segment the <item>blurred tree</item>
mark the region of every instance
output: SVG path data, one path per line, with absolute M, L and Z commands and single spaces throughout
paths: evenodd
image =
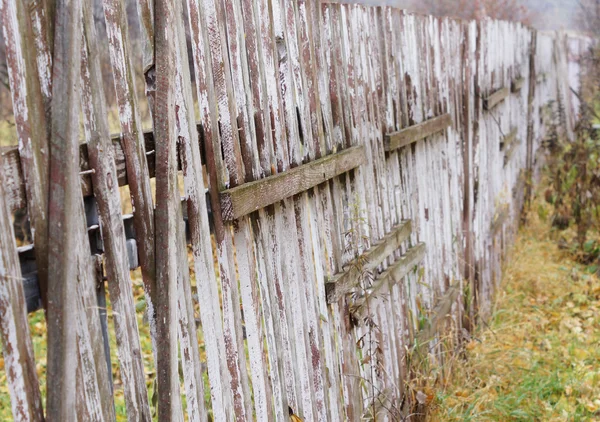
M 600 35 L 600 0 L 578 0 L 578 9 L 575 16 L 576 23 L 579 30 L 596 35 Z

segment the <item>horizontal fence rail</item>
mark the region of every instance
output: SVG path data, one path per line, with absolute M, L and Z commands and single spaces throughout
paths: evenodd
M 491 310 L 491 299 L 502 275 L 502 263 L 518 229 L 518 217 L 545 157 L 541 145 L 557 123 L 571 137 L 578 116 L 581 61 L 592 41 L 560 32 L 539 32 L 517 23 L 488 20 L 468 21 L 413 15 L 391 7 L 371 7 L 316 1 L 262 0 L 136 1 L 141 39 L 130 41 L 126 4 L 121 0 L 105 0 L 99 12 L 87 1 L 57 0 L 55 9 L 42 2 L 32 9 L 25 0 L 0 1 L 0 19 L 7 48 L 8 71 L 19 145 L 1 149 L 0 218 L 0 330 L 14 420 L 148 420 L 287 421 L 292 413 L 307 421 L 356 421 L 376 415 L 401 420 L 412 406 L 410 354 L 414 351 L 442 359 L 434 338 L 448 332 L 458 340 Z M 46 389 L 40 389 L 31 335 L 47 341 Z M 44 308 L 48 334 L 29 333 L 27 315 Z M 107 71 L 114 86 L 114 104 L 109 103 L 105 81 Z M 109 135 L 111 115 L 118 116 L 120 135 Z M 154 129 L 143 132 L 142 112 L 147 109 Z

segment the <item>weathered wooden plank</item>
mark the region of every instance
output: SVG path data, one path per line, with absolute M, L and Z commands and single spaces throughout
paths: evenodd
M 206 348 L 208 368 L 208 376 L 210 381 L 213 416 L 216 421 L 226 421 L 234 418 L 232 390 L 228 381 L 229 375 L 226 359 L 227 357 L 218 288 L 212 265 L 208 267 L 209 263 L 207 254 L 212 250 L 210 243 L 206 244 L 197 243 L 196 235 L 192 232 L 192 243 L 195 256 L 199 253 L 203 254 L 205 267 L 200 271 L 196 269 L 198 289 L 204 293 L 200 311 Z M 218 40 L 213 45 L 209 42 L 206 7 L 204 3 L 188 0 L 187 3 L 190 31 L 192 35 L 192 49 L 201 122 L 203 127 L 203 138 L 206 146 L 207 158 L 207 169 L 211 186 L 210 196 L 213 201 L 218 200 L 213 208 L 218 208 L 219 177 L 223 176 L 224 166 L 221 154 L 214 154 L 214 151 L 219 151 L 219 113 L 213 81 L 213 68 L 211 60 L 211 48 L 219 49 Z M 222 230 L 218 223 L 220 217 L 216 216 L 216 230 Z M 204 229 L 204 220 L 200 218 L 201 228 Z M 217 72 L 222 72 L 225 68 L 219 67 Z M 196 267 L 200 262 L 195 258 Z M 186 159 L 194 159 L 192 154 Z M 183 178 L 189 177 L 185 172 Z M 189 172 L 189 175 L 200 175 Z M 203 242 L 208 242 L 202 238 Z
M 243 34 L 239 28 L 235 35 L 244 39 L 246 48 L 246 59 L 242 55 L 240 64 L 233 68 L 242 71 L 244 90 L 247 94 L 248 109 L 242 112 L 243 119 L 248 121 L 249 132 L 242 135 L 246 138 L 240 145 L 243 159 L 246 164 L 246 181 L 258 180 L 271 172 L 276 167 L 273 154 L 274 144 L 283 142 L 282 133 L 281 108 L 278 103 L 278 93 L 274 62 L 274 47 L 268 3 L 263 1 L 243 0 L 241 10 L 236 7 L 234 18 L 241 20 L 240 13 L 244 21 Z M 251 228 L 251 218 L 247 217 L 234 226 L 234 231 L 238 266 L 244 266 L 248 271 L 239 271 L 240 287 L 248 344 L 248 350 L 256 419 L 283 420 L 287 414 L 282 392 L 281 377 L 273 332 L 270 328 L 263 330 L 261 322 L 265 313 L 261 307 L 261 302 L 268 303 L 267 298 L 259 298 L 258 264 Z M 259 214 L 260 222 L 264 221 L 264 211 Z M 238 246 L 245 247 L 247 251 L 240 253 Z M 251 112 L 253 108 L 257 110 L 252 118 Z M 272 362 L 272 366 L 267 364 L 267 359 Z
M 196 251 L 193 263 L 202 269 L 213 263 L 212 256 L 198 254 L 198 250 L 201 235 L 204 247 L 210 245 L 210 230 L 200 231 L 201 227 L 206 229 L 199 220 L 204 219 L 208 224 L 207 217 L 202 172 L 194 112 L 194 106 L 189 68 L 189 61 L 183 19 L 182 2 L 175 2 L 174 7 L 176 39 L 174 45 L 176 82 L 175 87 L 175 104 L 178 135 L 178 151 L 182 162 L 186 164 L 183 168 L 184 178 L 184 188 L 189 195 L 187 216 L 194 228 Z M 202 376 L 202 364 L 200 360 L 199 342 L 196 326 L 186 242 L 185 222 L 180 218 L 178 235 L 179 257 L 180 262 L 178 274 L 179 342 L 184 384 L 185 388 L 187 417 L 190 422 L 204 422 L 208 417 L 204 399 L 204 380 Z M 206 276 L 201 269 L 200 276 Z
M 90 2 L 84 2 L 84 19 L 85 43 L 82 50 L 82 101 L 84 116 L 84 130 L 88 146 L 90 167 L 96 170 L 92 173 L 94 192 L 98 207 L 108 283 L 112 306 L 116 340 L 128 420 L 133 421 L 151 421 L 142 355 L 130 276 L 125 231 L 121 213 L 121 198 L 119 190 L 113 149 L 110 140 L 100 63 L 96 42 L 96 34 Z
M 325 248 L 321 247 L 319 253 L 328 258 L 331 267 L 340 265 L 341 249 L 341 236 L 337 230 L 336 216 L 333 210 L 333 197 L 336 189 L 333 180 L 295 198 L 291 204 L 289 200 L 284 201 L 282 210 L 294 213 L 283 218 L 292 224 L 291 229 L 283 227 L 286 232 L 291 230 L 292 236 L 286 237 L 288 244 L 283 246 L 287 253 L 297 255 L 298 267 L 287 271 L 288 264 L 284 268 L 284 275 L 289 276 L 289 281 L 284 280 L 289 296 L 288 308 L 290 312 L 293 332 L 301 341 L 296 343 L 296 374 L 299 385 L 299 402 L 296 411 L 306 419 L 327 420 L 332 419 L 326 412 L 322 359 L 320 351 L 319 313 L 309 299 L 319 294 L 314 288 L 318 283 L 313 266 L 314 258 L 305 253 L 313 239 L 308 235 L 310 221 L 309 204 L 312 200 L 317 207 L 318 218 L 322 219 L 320 234 L 329 253 L 325 255 Z M 287 119 L 289 152 L 288 163 L 291 168 L 302 163 L 302 156 L 311 161 L 332 153 L 331 142 L 324 127 L 331 119 L 327 106 L 329 93 L 324 78 L 327 72 L 317 72 L 321 52 L 319 28 L 312 28 L 313 11 L 318 4 L 302 0 L 297 2 L 284 2 L 285 19 L 281 21 L 289 57 L 298 54 L 298 61 L 292 60 L 286 86 L 294 86 L 297 94 L 293 103 L 286 97 L 284 102 Z M 298 319 L 293 316 L 298 308 L 304 318 Z M 290 118 L 297 106 L 298 119 Z M 284 63 L 280 62 L 280 69 L 284 69 Z
M 161 293 L 156 295 L 156 339 L 158 402 L 158 418 L 162 421 L 183 421 L 178 368 L 177 318 L 178 314 L 178 287 L 179 267 L 181 263 L 180 252 L 181 210 L 179 196 L 177 168 L 177 156 L 178 122 L 175 106 L 177 101 L 176 94 L 177 72 L 176 68 L 178 33 L 175 19 L 179 19 L 173 3 L 167 0 L 157 0 L 155 6 L 156 95 L 154 107 L 154 123 L 155 137 L 158 141 L 156 151 L 156 173 L 157 177 L 155 221 L 156 237 L 156 289 Z
M 332 280 L 326 283 L 326 290 L 328 303 L 333 303 L 340 299 L 344 295 L 356 287 L 356 281 L 364 271 L 372 271 L 378 267 L 387 257 L 394 253 L 411 234 L 412 225 L 410 220 L 405 220 L 395 227 L 391 232 L 376 243 L 359 258 L 348 264 L 349 268 L 337 276 Z M 361 263 L 357 262 L 360 258 Z
M 351 136 L 346 132 L 349 128 L 344 125 L 345 116 L 349 116 L 351 110 L 347 107 L 342 107 L 342 99 L 344 94 L 340 86 L 343 79 L 342 62 L 342 53 L 338 36 L 339 24 L 334 22 L 334 13 L 329 5 L 323 3 L 316 27 L 321 27 L 321 50 L 324 57 L 320 67 L 328 69 L 327 82 L 329 94 L 322 106 L 330 116 L 330 127 L 325 127 L 331 138 L 331 149 L 335 151 L 351 146 Z M 331 420 L 341 420 L 344 411 L 343 398 L 340 394 L 343 382 L 340 372 L 340 365 L 336 362 L 337 356 L 334 350 L 334 344 L 341 340 L 335 330 L 333 314 L 335 310 L 327 304 L 324 283 L 316 283 L 319 288 L 316 300 L 317 309 L 320 315 L 327 315 L 329 323 L 321 325 L 323 350 L 323 365 L 326 369 L 325 384 L 327 394 L 326 403 Z M 344 199 L 347 188 L 354 184 L 353 171 L 343 176 L 345 183 L 340 179 L 340 188 L 335 201 L 336 213 L 343 215 L 346 210 L 346 203 Z M 316 257 L 314 263 L 316 280 L 323 280 L 325 276 L 322 260 L 317 254 L 319 250 L 318 234 L 312 229 L 311 236 L 312 242 L 307 243 L 308 248 L 312 249 L 312 255 Z M 341 250 L 338 265 L 329 271 L 333 272 L 344 264 L 344 251 Z M 342 221 L 338 229 L 341 234 L 346 230 L 347 221 Z M 316 220 L 316 216 L 311 216 L 311 223 Z M 323 78 L 325 72 L 318 72 Z M 321 93 L 325 90 L 321 87 Z
M 514 93 L 520 92 L 525 83 L 526 79 L 524 77 L 520 77 L 522 78 L 519 78 L 512 80 L 511 85 L 511 92 Z
M 27 5 L 24 1 L 3 1 L 0 11 L 6 48 L 7 63 L 15 121 L 21 154 L 21 166 L 16 169 L 22 171 L 29 208 L 28 213 L 37 254 L 38 274 L 42 303 L 46 307 L 48 251 L 48 221 L 48 191 L 49 169 L 48 154 L 49 132 L 45 105 L 47 98 L 42 92 L 48 93 L 48 88 L 41 81 L 38 66 L 49 66 L 42 71 L 50 72 L 50 63 L 36 61 L 38 55 L 37 48 L 42 48 L 43 44 L 33 47 L 35 36 Z M 8 181 L 8 187 L 20 185 L 18 181 L 12 182 Z M 5 163 L 15 162 L 9 159 Z
M 364 146 L 357 146 L 294 168 L 288 171 L 256 181 L 244 184 L 234 188 L 221 192 L 221 204 L 224 220 L 234 220 L 240 217 L 299 193 L 303 192 L 336 176 L 360 166 L 364 161 Z
M 221 0 L 207 0 L 196 6 L 201 17 L 209 49 L 206 53 L 207 67 L 211 70 L 212 78 L 205 81 L 207 85 L 213 85 L 209 92 L 211 97 L 202 96 L 211 105 L 201 105 L 202 113 L 210 112 L 201 119 L 210 122 L 210 140 L 205 143 L 207 154 L 207 166 L 210 179 L 211 202 L 214 212 L 213 217 L 221 286 L 223 314 L 223 335 L 225 360 L 227 372 L 223 378 L 228 381 L 227 399 L 232 400 L 224 411 L 228 413 L 228 418 L 243 421 L 251 418 L 249 387 L 243 348 L 239 345 L 241 323 L 240 300 L 237 286 L 233 240 L 231 229 L 223 223 L 219 194 L 228 185 L 234 187 L 245 180 L 245 175 L 240 148 L 240 129 L 244 129 L 242 115 L 239 128 L 237 119 L 241 111 L 237 102 L 243 103 L 244 99 L 238 99 L 233 84 L 234 77 L 232 64 L 234 59 L 229 53 L 227 29 L 234 31 L 236 24 L 230 21 L 231 15 L 226 15 L 227 5 Z M 237 45 L 238 39 L 236 35 L 231 41 Z
M 430 119 L 418 124 L 387 135 L 384 137 L 385 146 L 385 150 L 389 152 L 425 138 L 439 132 L 444 130 L 452 125 L 452 119 L 449 113 Z
M 484 110 L 491 110 L 506 98 L 510 93 L 510 87 L 504 87 L 497 90 L 483 100 Z
M 154 313 L 154 302 L 156 301 L 155 284 L 154 213 L 152 190 L 150 185 L 148 159 L 142 135 L 142 127 L 139 108 L 137 101 L 134 74 L 132 67 L 125 4 L 122 0 L 108 0 L 103 2 L 104 13 L 109 43 L 109 53 L 112 69 L 122 135 L 121 143 L 125 159 L 125 164 L 132 202 L 135 206 L 134 221 L 139 257 L 142 273 L 147 304 L 147 313 L 152 338 L 156 339 L 156 331 Z M 147 26 L 148 22 L 144 20 L 143 30 L 152 30 Z M 115 154 L 118 160 L 119 154 Z M 147 15 L 140 13 L 143 17 Z
M 0 173 L 0 330 L 5 367 L 6 378 L 11 399 L 11 407 L 14 420 L 43 421 L 44 416 L 36 368 L 34 352 L 28 325 L 23 287 L 21 282 L 22 276 L 13 229 L 11 214 L 4 196 L 4 175 Z
M 50 251 L 49 262 L 48 321 L 47 413 L 50 420 L 75 420 L 78 409 L 84 409 L 92 417 L 107 420 L 115 420 L 114 407 L 108 379 L 91 265 L 90 250 L 84 223 L 84 210 L 79 183 L 78 159 L 80 98 L 79 87 L 81 60 L 81 3 L 66 0 L 57 2 L 55 52 L 62 59 L 54 63 L 53 73 L 52 132 L 50 147 L 49 242 L 55 245 Z M 85 402 L 81 403 L 77 389 L 85 391 Z M 76 383 L 76 373 L 72 366 L 77 363 L 80 376 Z

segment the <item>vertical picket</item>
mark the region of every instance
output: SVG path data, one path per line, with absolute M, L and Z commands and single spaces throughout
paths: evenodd
M 95 170 L 92 176 L 95 196 L 97 200 L 102 232 L 109 291 L 114 312 L 115 333 L 128 418 L 129 421 L 151 421 L 139 335 L 130 277 L 125 232 L 121 212 L 121 200 L 118 188 L 117 172 L 114 160 L 114 150 L 110 138 L 99 62 L 95 29 L 90 2 L 85 2 L 83 7 L 84 29 L 85 34 L 82 55 L 82 100 L 84 115 L 84 126 L 91 168 Z
M 48 418 L 52 420 L 75 420 L 76 404 L 76 386 L 75 371 L 71 370 L 74 361 L 81 365 L 81 386 L 85 391 L 85 406 L 92 417 L 113 420 L 115 416 L 107 373 L 98 312 L 96 308 L 95 289 L 87 234 L 83 225 L 84 214 L 79 177 L 78 159 L 79 155 L 78 123 L 79 109 L 79 84 L 72 82 L 80 79 L 81 27 L 81 8 L 78 2 L 62 1 L 57 3 L 57 29 L 55 51 L 60 60 L 55 61 L 53 72 L 53 95 L 52 132 L 50 152 L 49 239 L 56 246 L 50 250 L 48 313 Z M 72 250 L 72 255 L 63 252 Z
M 22 275 L 13 231 L 10 211 L 5 200 L 4 180 L 0 177 L 0 224 L 0 330 L 7 382 L 11 398 L 12 413 L 14 420 L 43 421 L 44 417 L 33 348 L 28 325 L 22 282 Z
M 109 43 L 109 53 L 112 66 L 116 97 L 121 127 L 121 144 L 126 158 L 127 178 L 134 210 L 133 215 L 137 245 L 144 284 L 147 307 L 147 313 L 154 349 L 156 345 L 155 303 L 157 299 L 155 274 L 154 225 L 154 209 L 148 169 L 147 155 L 155 154 L 155 150 L 146 152 L 143 137 L 142 126 L 135 86 L 134 74 L 129 51 L 131 47 L 128 39 L 127 18 L 124 0 L 108 0 L 103 2 L 104 11 Z

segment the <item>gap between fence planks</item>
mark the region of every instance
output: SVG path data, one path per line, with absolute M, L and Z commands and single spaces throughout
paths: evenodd
M 491 110 L 506 98 L 510 93 L 510 88 L 504 87 L 499 89 L 484 99 L 484 106 L 485 110 Z
M 353 147 L 306 164 L 301 165 L 288 171 L 226 190 L 221 193 L 221 205 L 224 220 L 231 221 L 307 190 L 339 175 L 358 167 L 365 162 L 365 149 L 363 145 Z
M 418 141 L 424 138 L 444 130 L 452 125 L 452 118 L 450 114 L 446 114 L 433 118 L 418 124 L 387 135 L 384 137 L 384 143 L 385 151 L 389 152 Z
M 360 259 L 365 259 L 367 263 L 361 266 L 358 263 L 358 258 L 348 264 L 348 268 L 343 272 L 335 277 L 329 282 L 326 283 L 327 303 L 335 303 L 345 294 L 352 290 L 356 285 L 356 281 L 362 271 L 372 271 L 382 262 L 395 251 L 399 248 L 402 243 L 410 236 L 412 229 L 412 222 L 408 219 L 393 227 L 392 231 L 371 247 Z

